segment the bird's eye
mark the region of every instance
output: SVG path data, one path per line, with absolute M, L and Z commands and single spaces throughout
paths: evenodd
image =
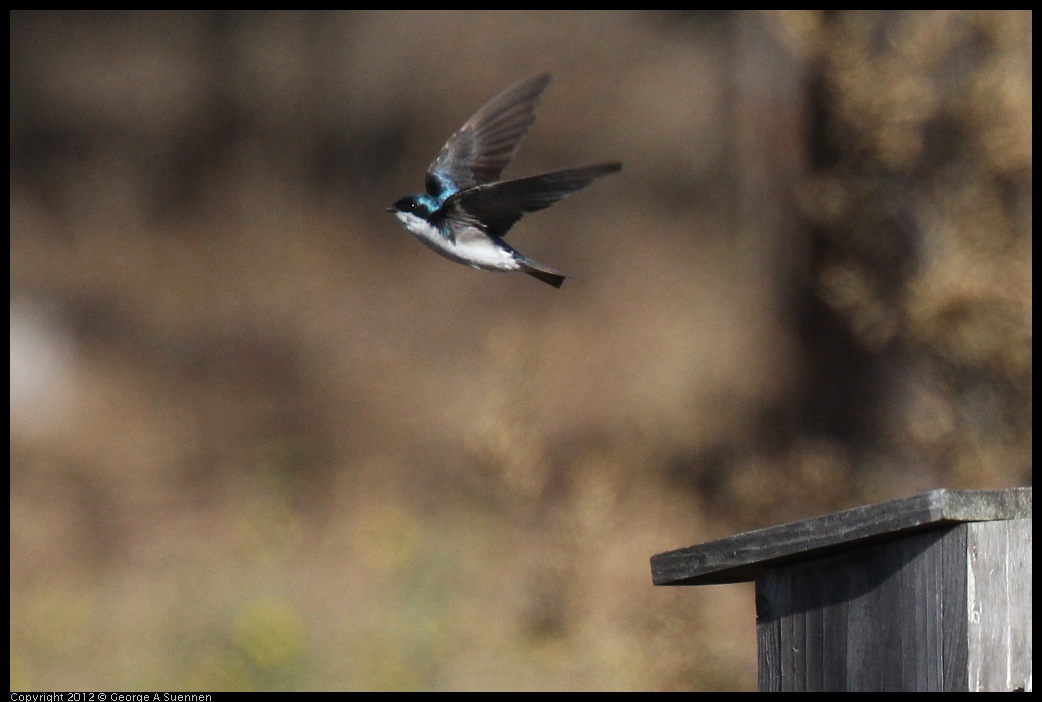
M 415 214 L 419 207 L 419 203 L 413 198 L 402 198 L 394 204 L 394 209 L 395 209 L 401 212 L 411 213 Z

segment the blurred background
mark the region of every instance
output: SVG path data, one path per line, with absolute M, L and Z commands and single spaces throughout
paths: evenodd
M 984 489 L 1031 484 L 1031 16 L 1029 12 L 919 12 L 11 13 L 11 689 L 356 690 L 754 690 L 755 624 L 751 585 L 652 588 L 649 556 L 743 531 L 942 487 Z M 508 240 L 530 256 L 578 277 L 557 291 L 526 276 L 479 272 L 436 257 L 383 210 L 398 197 L 421 190 L 425 169 L 447 137 L 489 98 L 515 81 L 545 70 L 555 74 L 536 122 L 506 178 L 617 158 L 624 171 L 515 226 Z

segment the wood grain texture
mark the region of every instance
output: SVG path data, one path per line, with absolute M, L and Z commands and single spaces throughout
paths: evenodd
M 905 534 L 962 522 L 1004 520 L 1031 516 L 1031 488 L 1015 488 L 995 491 L 967 491 L 940 489 L 912 497 L 857 508 L 803 521 L 747 532 L 716 541 L 658 554 L 651 558 L 652 579 L 655 585 L 697 585 L 730 583 L 754 580 L 765 570 L 779 565 L 843 550 L 853 545 L 896 538 Z
M 654 556 L 651 564 L 656 584 L 680 585 L 713 584 L 755 579 L 760 690 L 767 691 L 1011 691 L 1031 687 L 1031 488 L 1000 491 L 936 491 L 909 498 L 733 536 L 723 540 Z

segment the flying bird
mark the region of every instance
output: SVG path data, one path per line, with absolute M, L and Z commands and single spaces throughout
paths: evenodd
M 545 73 L 515 83 L 490 100 L 450 137 L 426 172 L 425 192 L 400 198 L 387 210 L 395 214 L 405 228 L 427 246 L 448 259 L 479 269 L 493 271 L 522 271 L 558 289 L 569 276 L 523 255 L 503 240 L 510 228 L 527 213 L 544 209 L 602 177 L 621 170 L 621 163 L 609 162 L 510 180 L 500 180 L 501 173 L 513 158 L 520 143 L 534 122 L 536 108 L 552 77 Z

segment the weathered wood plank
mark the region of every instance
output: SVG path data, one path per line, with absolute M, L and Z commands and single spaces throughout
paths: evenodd
M 968 647 L 969 667 L 968 689 L 975 691 L 996 690 L 1014 690 L 1024 687 L 1031 673 L 1032 651 L 1032 597 L 1031 518 L 978 524 L 970 531 L 966 617 L 970 620 Z
M 954 526 L 912 535 L 896 543 L 870 544 L 808 562 L 789 565 L 767 571 L 757 579 L 757 628 L 761 662 L 759 675 L 760 691 L 941 690 L 948 668 L 965 671 L 965 648 L 953 644 L 966 638 L 965 617 L 941 604 L 963 601 L 961 579 L 945 577 L 947 555 L 965 551 L 966 537 L 964 527 Z M 966 689 L 965 675 L 948 681 L 959 689 Z
M 965 491 L 941 489 L 913 497 L 861 507 L 808 520 L 747 532 L 716 541 L 658 554 L 651 558 L 652 579 L 656 585 L 696 585 L 729 583 L 753 580 L 767 568 L 834 552 L 862 542 L 870 543 L 926 529 L 965 522 L 1015 519 L 1031 516 L 1031 488 L 1017 488 L 997 491 Z
M 937 491 L 910 498 L 739 535 L 705 545 L 658 555 L 651 560 L 656 584 L 686 585 L 724 583 L 755 577 L 760 690 L 767 691 L 1006 691 L 1031 688 L 1031 488 L 989 492 Z

